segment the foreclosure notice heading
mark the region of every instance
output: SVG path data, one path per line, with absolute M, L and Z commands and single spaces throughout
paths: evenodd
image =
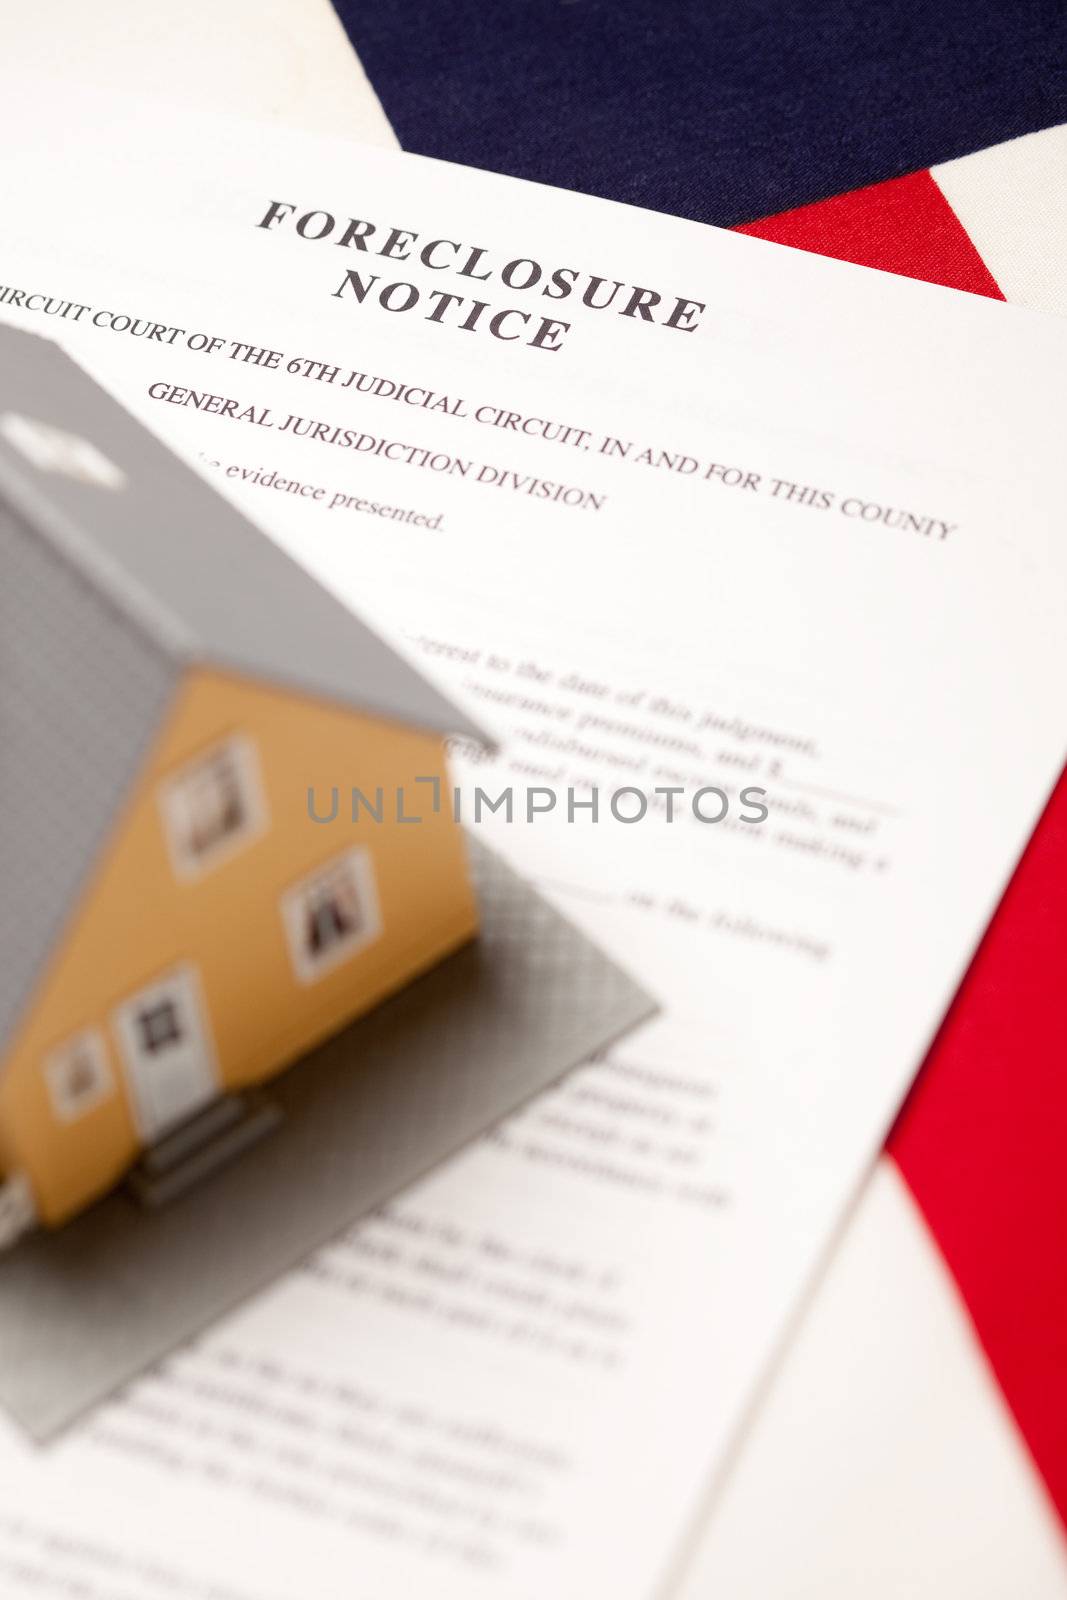
M 774 1352 L 921 1059 L 1063 762 L 1067 639 L 1062 416 L 1067 327 L 1032 313 L 670 218 L 447 164 L 267 129 L 71 99 L 61 128 L 31 86 L 0 109 L 0 318 L 57 339 L 130 408 L 497 733 L 499 755 L 456 749 L 454 793 L 441 798 L 659 995 L 660 1015 L 40 1452 L 6 1423 L 0 1436 L 0 1588 L 20 1600 L 42 1590 L 145 1600 L 648 1599 L 676 1589 L 687 1541 Z M 308 799 L 341 851 L 358 843 L 375 781 L 355 750 L 337 749 L 334 781 Z M 222 564 L 201 581 L 229 593 Z

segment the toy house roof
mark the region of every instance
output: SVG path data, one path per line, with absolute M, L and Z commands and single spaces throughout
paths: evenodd
M 390 721 L 487 743 L 482 731 L 344 606 L 172 453 L 53 343 L 0 325 L 0 1051 L 133 784 L 186 666 L 200 662 L 342 704 Z M 55 449 L 69 452 L 56 471 Z
M 0 413 L 41 422 L 87 442 L 125 477 L 125 487 L 113 492 L 63 472 L 37 470 L 0 430 L 0 494 L 31 528 L 166 654 L 181 661 L 199 660 L 347 704 L 384 719 L 487 743 L 487 736 L 407 662 L 160 441 L 55 344 L 31 334 L 0 325 Z M 248 442 L 236 431 L 227 443 L 240 450 Z

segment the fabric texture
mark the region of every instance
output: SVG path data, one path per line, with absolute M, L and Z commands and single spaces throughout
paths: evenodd
M 929 172 L 922 171 L 742 226 L 738 231 L 843 260 L 1001 299 L 999 288 Z
M 896 1160 L 960 1289 L 988 1358 L 1062 1520 L 1067 1523 L 1067 963 L 1067 780 L 1062 777 L 889 1139 L 889 1151 Z
M 1067 317 L 1067 127 L 1067 122 L 934 167 L 931 175 L 1008 301 L 1016 304 Z
M 992 1367 L 1063 1521 L 1067 1518 L 1067 1031 L 1067 774 L 1059 782 L 887 1142 L 959 1287 Z M 922 172 L 766 220 L 742 229 L 781 243 L 999 298 L 999 289 L 931 174 Z
M 900 175 L 1067 119 L 1067 12 L 1059 0 L 1016 0 L 998 5 L 959 0 L 887 0 L 853 6 L 842 0 L 739 0 L 711 5 L 678 0 L 522 0 L 522 4 L 486 5 L 483 0 L 379 0 L 374 6 L 335 0 L 336 8 L 403 148 L 726 226 Z

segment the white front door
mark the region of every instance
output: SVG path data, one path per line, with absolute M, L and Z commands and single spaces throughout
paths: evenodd
M 219 1083 L 196 969 L 183 965 L 135 994 L 117 1008 L 113 1017 L 139 1132 L 147 1144 L 204 1106 L 219 1093 Z

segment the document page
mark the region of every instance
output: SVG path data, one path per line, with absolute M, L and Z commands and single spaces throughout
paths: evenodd
M 344 1600 L 407 1596 L 645 1600 L 676 1582 L 689 1536 L 811 1275 L 914 1073 L 1062 763 L 1067 642 L 1060 402 L 1067 329 L 1038 315 L 650 213 L 410 156 L 202 118 L 180 130 L 149 107 L 86 108 L 83 139 L 51 127 L 30 91 L 2 111 L 0 317 L 58 339 L 130 408 L 497 734 L 496 755 L 455 748 L 455 792 L 402 797 L 409 811 L 446 804 L 654 991 L 661 1014 L 42 1450 L 5 1425 L 0 1441 L 0 1587 L 15 1598 L 76 1594 L 95 1600 Z M 373 825 L 376 779 L 355 748 L 336 751 L 336 783 L 306 798 L 342 847 Z

